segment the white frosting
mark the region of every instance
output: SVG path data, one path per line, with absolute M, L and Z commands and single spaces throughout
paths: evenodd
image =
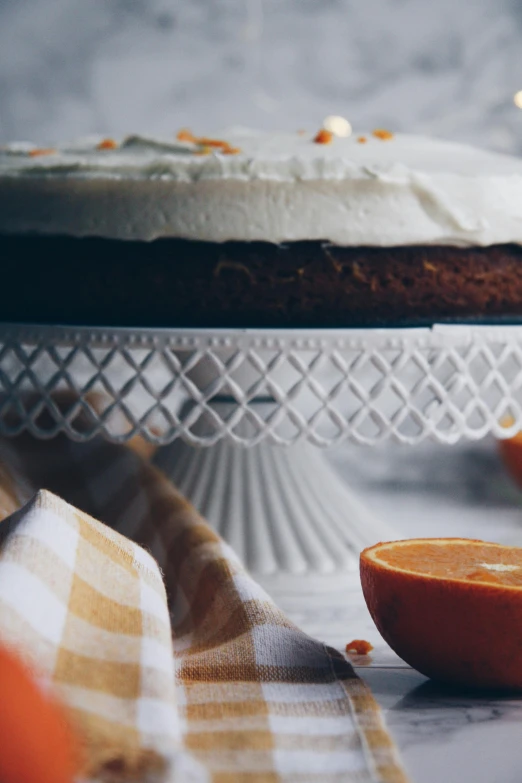
M 230 240 L 284 242 L 302 240 L 322 240 L 341 245 L 389 246 L 415 244 L 486 245 L 513 242 L 522 245 L 522 160 L 439 140 L 401 134 L 385 141 L 366 134 L 367 143 L 359 143 L 356 136 L 334 139 L 331 144 L 315 144 L 309 134 L 259 134 L 243 132 L 226 135 L 227 142 L 242 149 L 239 154 L 195 155 L 193 145 L 153 138 L 127 137 L 115 150 L 97 150 L 97 139 L 60 146 L 54 154 L 29 156 L 31 145 L 16 143 L 0 150 L 0 232 L 19 233 L 31 232 L 126 239 L 151 240 L 160 237 L 178 237 L 220 242 Z

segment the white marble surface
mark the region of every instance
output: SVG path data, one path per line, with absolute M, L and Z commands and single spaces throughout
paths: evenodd
M 397 744 L 412 783 L 519 783 L 522 779 L 522 697 L 467 692 L 433 683 L 401 661 L 382 641 L 366 609 L 356 574 L 352 588 L 343 594 L 313 599 L 307 606 L 297 599 L 285 601 L 285 608 L 291 617 L 310 633 L 342 650 L 352 638 L 366 638 L 376 646 L 371 656 L 352 659 L 359 674 L 367 681 L 383 710 L 388 727 Z M 329 454 L 331 460 L 371 509 L 393 525 L 398 537 L 421 536 L 464 536 L 522 545 L 522 493 L 513 485 L 500 460 L 493 441 L 488 440 L 475 444 L 464 444 L 449 448 L 426 444 L 414 449 L 390 445 L 374 448 L 345 447 Z
M 327 113 L 346 114 L 357 128 L 381 126 L 448 137 L 490 147 L 522 152 L 522 112 L 513 105 L 513 94 L 522 88 L 522 7 L 518 0 L 474 0 L 460 3 L 453 0 L 285 0 L 93 0 L 1 0 L 0 5 L 0 141 L 26 137 L 44 143 L 92 132 L 114 134 L 129 131 L 171 132 L 186 123 L 203 133 L 231 124 L 288 129 L 315 128 Z
M 367 681 L 383 709 L 387 724 L 400 750 L 405 768 L 413 783 L 519 783 L 522 778 L 522 753 L 520 749 L 520 737 L 522 725 L 522 699 L 488 694 L 470 694 L 438 685 L 428 680 L 410 668 L 358 669 L 359 674 Z

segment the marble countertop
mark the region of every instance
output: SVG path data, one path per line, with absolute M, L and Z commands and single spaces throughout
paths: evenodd
M 513 101 L 514 93 L 522 89 L 522 6 L 518 0 L 475 0 L 463 4 L 449 0 L 368 0 L 359 3 L 352 0 L 226 0 L 123 2 L 87 3 L 80 0 L 2 0 L 0 7 L 0 140 L 29 139 L 41 144 L 93 133 L 115 135 L 137 131 L 169 135 L 189 124 L 197 133 L 210 134 L 217 129 L 239 124 L 267 129 L 315 129 L 327 114 L 346 115 L 356 129 L 387 128 L 439 136 L 514 153 L 522 152 L 522 114 Z
M 368 639 L 375 647 L 370 656 L 352 658 L 357 672 L 370 686 L 383 711 L 389 729 L 398 747 L 411 783 L 519 783 L 522 779 L 522 752 L 519 745 L 522 732 L 522 697 L 490 693 L 472 693 L 434 683 L 408 666 L 387 647 L 376 630 L 365 606 L 357 574 L 351 588 L 340 595 L 321 596 L 305 608 L 299 599 L 284 599 L 284 609 L 304 630 L 342 650 L 352 638 Z M 429 444 L 414 448 L 388 446 L 381 448 L 344 448 L 330 454 L 329 458 L 371 509 L 393 525 L 399 536 L 464 536 L 522 545 L 522 494 L 509 479 L 492 442 L 488 441 L 446 448 Z

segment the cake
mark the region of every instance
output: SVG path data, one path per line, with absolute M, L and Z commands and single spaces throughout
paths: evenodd
M 95 139 L 43 150 L 26 144 L 7 145 L 0 150 L 0 254 L 3 284 L 2 321 L 133 326 L 237 327 L 337 327 L 417 325 L 456 320 L 516 320 L 522 316 L 522 159 L 431 138 L 378 131 L 339 139 L 326 131 L 318 133 L 263 134 L 244 131 L 228 134 L 225 139 L 197 138 L 187 131 L 167 139 L 132 136 L 119 141 Z

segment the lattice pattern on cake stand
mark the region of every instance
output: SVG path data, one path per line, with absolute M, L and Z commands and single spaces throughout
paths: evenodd
M 121 442 L 138 435 L 167 448 L 159 450 L 158 462 L 238 551 L 257 578 L 271 590 L 286 593 L 344 587 L 362 546 L 395 536 L 383 521 L 375 520 L 323 461 L 315 446 L 329 446 L 346 441 L 371 445 L 389 439 L 412 445 L 428 438 L 447 444 L 492 434 L 506 438 L 522 428 L 522 327 L 481 327 L 449 326 L 404 330 L 148 330 L 1 326 L 0 331 L 0 434 L 13 435 L 26 430 L 38 437 L 51 437 L 61 431 L 78 441 L 100 435 Z
M 504 438 L 522 426 L 522 327 L 486 327 L 442 326 L 429 329 L 395 330 L 204 331 L 182 330 L 134 330 L 0 326 L 0 431 L 10 435 L 25 429 L 42 438 L 63 431 L 76 440 L 86 440 L 98 434 L 121 441 L 139 433 L 152 442 L 166 444 L 179 437 L 192 446 L 211 446 L 224 438 L 236 445 L 253 446 L 264 440 L 273 445 L 290 445 L 303 439 L 317 446 L 330 446 L 347 440 L 368 445 L 389 438 L 411 445 L 428 437 L 447 444 L 463 438 L 479 439 L 490 432 Z M 57 397 L 69 397 L 69 404 L 58 404 Z M 507 430 L 500 422 L 513 420 Z M 232 403 L 217 408 L 216 401 Z

